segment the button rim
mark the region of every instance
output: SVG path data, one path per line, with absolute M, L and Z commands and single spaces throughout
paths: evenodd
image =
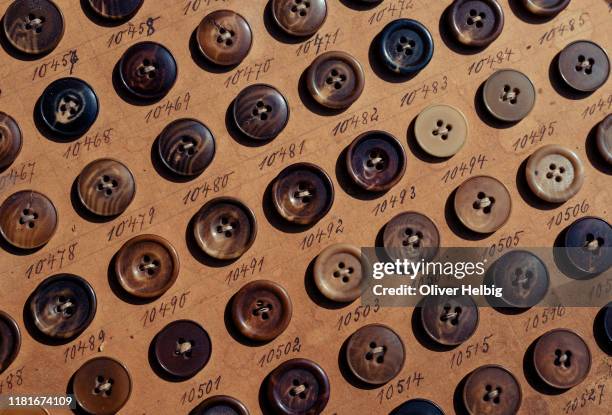
M 281 29 L 285 34 L 298 38 L 306 38 L 313 35 L 319 31 L 326 22 L 328 13 L 327 2 L 326 0 L 322 0 L 323 4 L 325 7 L 325 14 L 323 19 L 316 28 L 314 28 L 311 30 L 298 33 L 292 33 L 289 28 L 286 27 L 280 22 L 278 14 L 275 6 L 278 0 L 271 0 L 270 7 L 271 15 L 277 27 Z
M 423 23 L 414 19 L 404 18 L 400 18 L 391 21 L 381 30 L 378 44 L 379 54 L 383 61 L 384 66 L 393 73 L 403 75 L 410 75 L 418 73 L 426 67 L 432 60 L 435 48 L 434 41 L 430 31 Z M 412 30 L 422 36 L 429 46 L 428 51 L 424 52 L 422 61 L 418 64 L 414 65 L 407 69 L 396 65 L 393 60 L 388 54 L 386 49 L 385 44 L 389 39 L 391 30 L 394 31 L 407 25 Z
M 0 309 L 0 320 L 4 321 L 9 328 L 13 333 L 15 340 L 12 351 L 5 362 L 0 362 L 5 364 L 0 364 L 0 374 L 7 370 L 16 359 L 19 354 L 22 342 L 22 336 L 21 331 L 17 322 L 11 315 L 4 311 Z
M 258 83 L 249 85 L 242 89 L 234 99 L 231 104 L 232 110 L 232 116 L 233 122 L 241 134 L 257 142 L 267 142 L 272 140 L 279 136 L 284 130 L 288 124 L 291 112 L 287 98 L 281 93 L 279 89 L 269 84 L 263 83 Z M 277 132 L 259 136 L 252 134 L 243 129 L 238 120 L 238 105 L 239 99 L 244 98 L 251 89 L 264 88 L 270 89 L 283 99 L 287 114 L 286 118 L 281 127 L 280 125 Z
M 229 9 L 219 9 L 217 10 L 213 10 L 206 14 L 198 24 L 196 28 L 195 34 L 196 40 L 199 39 L 200 35 L 201 27 L 207 18 L 211 15 L 215 13 L 226 12 L 237 15 L 240 18 L 246 23 L 246 27 L 248 27 L 250 36 L 250 42 L 248 50 L 245 52 L 244 56 L 237 61 L 233 61 L 230 63 L 225 63 L 218 60 L 213 59 L 203 50 L 202 45 L 199 41 L 196 41 L 198 48 L 198 50 L 203 57 L 208 61 L 213 64 L 222 67 L 233 67 L 241 64 L 246 58 L 252 50 L 254 38 L 254 34 L 251 26 L 246 18 L 239 13 L 233 10 Z
M 364 271 L 369 268 L 369 262 L 365 255 L 361 255 L 361 250 L 357 247 L 348 243 L 337 243 L 326 246 L 317 256 L 314 263 L 313 271 L 314 281 L 320 293 L 326 298 L 331 301 L 342 303 L 349 303 L 354 301 L 361 296 L 366 288 L 367 284 Z M 341 293 L 336 292 L 330 288 L 326 283 L 327 279 L 323 270 L 325 263 L 329 260 L 331 256 L 336 254 L 344 252 L 357 257 L 360 261 L 362 269 L 362 280 L 357 288 L 359 288 L 359 292 L 357 290 Z
M 599 152 L 602 157 L 608 164 L 612 165 L 612 139 L 609 147 L 606 141 L 606 132 L 605 123 L 609 124 L 608 128 L 611 132 L 607 133 L 612 135 L 612 113 L 606 116 L 597 126 L 596 139 L 597 147 Z
M 491 44 L 498 39 L 502 32 L 505 24 L 505 18 L 502 6 L 495 0 L 479 0 L 480 2 L 485 3 L 493 10 L 495 20 L 497 27 L 490 36 L 483 39 L 466 38 L 460 28 L 455 17 L 457 15 L 458 9 L 461 6 L 468 0 L 454 0 L 448 10 L 448 22 L 449 28 L 454 37 L 461 45 L 472 48 L 482 48 Z
M 463 112 L 458 108 L 449 104 L 431 104 L 421 110 L 415 119 L 414 130 L 414 136 L 421 149 L 431 156 L 441 158 L 449 158 L 459 153 L 466 143 L 470 133 L 468 120 Z M 465 129 L 465 135 L 461 141 L 461 144 L 457 147 L 452 148 L 454 151 L 440 152 L 436 152 L 430 148 L 428 148 L 425 138 L 418 134 L 419 129 L 425 115 L 429 111 L 438 108 L 446 108 L 452 112 L 457 113 L 463 122 Z
M 515 382 L 517 386 L 518 394 L 518 398 L 516 406 L 516 410 L 518 411 L 522 404 L 523 392 L 520 383 L 514 374 L 508 369 L 501 365 L 497 364 L 484 364 L 472 370 L 466 377 L 465 383 L 462 389 L 461 398 L 462 396 L 462 402 L 467 412 L 471 415 L 479 415 L 475 413 L 472 413 L 467 404 L 467 395 L 466 397 L 468 383 L 473 374 L 481 370 L 492 368 L 499 369 L 507 373 Z
M 533 0 L 522 0 L 523 6 L 530 12 L 535 15 L 544 17 L 548 17 L 553 16 L 558 14 L 566 8 L 569 4 L 571 0 L 565 0 L 560 4 L 556 6 L 550 7 L 543 7 L 534 3 Z

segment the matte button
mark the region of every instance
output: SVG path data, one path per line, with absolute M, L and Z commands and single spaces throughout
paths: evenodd
M 167 48 L 160 44 L 153 42 L 142 42 L 134 45 L 126 50 L 119 62 L 118 71 L 122 87 L 134 98 L 146 101 L 155 101 L 161 99 L 166 96 L 175 83 L 178 72 L 177 64 L 172 54 Z
M 484 47 L 490 44 L 498 38 L 502 31 L 504 26 L 504 16 L 502 6 L 495 0 L 455 0 L 450 7 L 448 16 L 451 32 L 458 42 L 469 47 Z
M 434 48 L 433 38 L 427 28 L 419 22 L 411 19 L 400 19 L 390 22 L 382 31 L 379 39 L 379 52 L 383 63 L 391 71 L 404 75 L 413 74 L 423 69 L 431 60 L 433 56 Z
M 308 359 L 291 359 L 279 365 L 269 376 L 266 389 L 268 402 L 275 413 L 283 415 L 309 414 L 317 415 L 322 413 L 328 402 L 330 394 L 330 386 L 328 376 L 319 365 Z
M 555 203 L 565 202 L 577 194 L 580 190 L 584 181 L 584 170 L 582 162 L 573 151 L 558 145 L 546 145 L 535 151 L 529 158 L 526 167 L 526 176 L 527 182 L 532 192 L 544 201 Z
M 415 137 L 421 148 L 427 153 L 435 157 L 450 157 L 456 154 L 463 146 L 467 138 L 468 132 L 468 124 L 465 115 L 458 109 L 449 105 L 439 104 L 427 107 L 416 117 L 414 129 Z
M 596 90 L 605 84 L 609 76 L 610 68 L 610 62 L 607 54 L 600 46 L 591 41 L 577 41 L 568 45 L 560 52 L 558 62 L 558 69 L 562 79 L 566 82 L 568 86 L 578 91 L 585 92 L 591 92 Z
M 3 18 L 3 29 L 7 40 L 17 51 L 29 55 L 36 55 L 49 53 L 58 45 L 64 35 L 64 19 L 60 9 L 50 0 L 16 0 L 9 5 Z
M 126 242 L 115 255 L 115 273 L 122 288 L 127 292 L 135 297 L 148 299 L 157 297 L 164 293 L 174 284 L 178 276 L 180 267 L 178 255 L 174 247 L 165 239 L 156 235 L 139 235 Z
M 405 349 L 401 338 L 389 327 L 379 324 L 370 324 L 359 329 L 351 335 L 347 343 L 345 357 L 350 371 L 359 380 L 372 385 L 380 385 L 388 382 L 397 376 L 403 367 L 405 359 Z
M 208 362 L 212 352 L 212 346 L 210 338 L 208 334 L 200 325 L 193 321 L 187 320 L 178 320 L 169 324 L 160 331 L 155 337 L 153 347 L 156 360 L 159 365 L 165 372 L 171 376 L 182 380 L 190 378 L 194 376 L 203 369 Z
M 503 367 L 495 365 L 486 365 L 478 368 L 471 373 L 466 380 L 462 395 L 464 405 L 470 415 L 516 415 L 521 405 L 522 395 L 521 388 L 515 376 Z
M 570 225 L 565 234 L 565 244 L 567 257 L 573 266 L 580 271 L 591 274 L 598 274 L 607 271 L 612 265 L 612 228 L 609 223 L 602 219 L 591 217 L 585 217 L 577 220 Z
M 182 119 L 171 122 L 162 132 L 157 141 L 157 150 L 161 160 L 164 164 L 171 172 L 180 176 L 193 177 L 202 173 L 210 164 L 214 158 L 216 149 L 215 140 L 210 130 L 203 124 L 197 120 L 193 119 Z
M 22 146 L 22 133 L 16 121 L 10 116 L 0 111 L 0 171 L 4 170 L 12 164 L 20 153 Z
M 95 292 L 89 283 L 81 277 L 69 274 L 58 274 L 44 280 L 33 292 L 26 305 L 26 310 L 29 314 L 36 328 L 44 335 L 52 339 L 67 340 L 76 337 L 88 327 L 96 314 L 97 302 Z
M 496 231 L 504 225 L 510 216 L 512 206 L 510 193 L 504 184 L 492 177 L 486 176 L 477 176 L 467 180 L 457 189 L 454 200 L 454 208 L 458 218 L 468 229 L 478 233 L 490 233 Z
M 402 259 L 406 259 L 417 262 L 423 259 L 427 261 L 431 260 L 436 254 L 440 245 L 440 234 L 435 224 L 431 219 L 424 215 L 416 212 L 406 212 L 398 214 L 394 217 L 384 226 L 383 237 L 383 246 L 387 255 L 393 260 Z
M 127 369 L 122 363 L 114 359 L 107 357 L 97 357 L 88 361 L 80 367 L 74 375 L 73 380 L 73 389 L 76 400 L 81 408 L 93 415 L 114 415 L 123 407 L 130 397 L 132 386 L 131 378 Z
M 190 415 L 249 415 L 249 412 L 244 404 L 235 398 L 223 395 L 217 395 L 206 399 L 190 412 Z
M 346 165 L 350 177 L 358 186 L 365 190 L 375 192 L 382 192 L 390 189 L 401 180 L 405 172 L 406 166 L 406 156 L 403 146 L 393 135 L 383 131 L 368 131 L 355 138 L 348 148 L 346 155 Z
M 536 93 L 535 88 L 530 79 L 525 75 L 519 71 L 508 69 L 504 69 L 496 72 L 488 78 L 483 87 L 483 100 L 486 108 L 492 116 L 501 121 L 506 122 L 518 122 L 527 116 L 531 111 L 535 105 Z
M 570 330 L 562 329 L 554 329 L 541 336 L 536 342 L 534 350 L 533 361 L 536 372 L 543 382 L 555 388 L 562 389 L 569 389 L 581 383 L 587 376 L 591 367 L 591 355 L 588 346 L 580 336 Z
M 365 75 L 362 67 L 358 60 L 347 53 L 339 51 L 331 51 L 319 55 L 311 64 L 306 73 L 306 85 L 309 92 L 313 99 L 321 105 L 327 108 L 336 109 L 343 109 L 347 108 L 361 96 L 365 85 Z
M 412 399 L 405 402 L 393 411 L 390 415 L 444 415 L 444 413 L 438 405 L 431 401 L 424 399 Z
M 566 8 L 569 4 L 571 0 L 521 0 L 525 8 L 532 13 L 539 16 L 553 16 L 559 13 Z
M 421 305 L 421 322 L 426 333 L 435 341 L 440 344 L 448 346 L 455 346 L 463 343 L 471 337 L 477 329 L 479 321 L 479 311 L 473 299 L 469 296 L 430 296 L 425 297 Z
M 275 208 L 281 217 L 290 222 L 301 225 L 308 225 L 319 221 L 331 208 L 334 198 L 334 189 L 331 180 L 325 171 L 313 164 L 307 163 L 296 163 L 285 168 L 274 180 L 272 186 L 272 198 Z
M 318 31 L 325 21 L 327 16 L 327 7 L 326 0 L 273 0 L 271 7 L 273 17 L 275 21 L 281 29 L 290 35 L 302 37 L 312 35 Z
M 289 107 L 286 99 L 277 89 L 269 85 L 261 84 L 256 84 L 243 89 L 239 95 L 235 99 L 232 112 L 234 121 L 241 133 L 250 138 L 256 140 L 271 140 L 280 134 L 287 124 L 289 117 Z
M 612 347 L 612 303 L 609 303 L 605 308 L 603 321 L 604 323 L 604 332 L 606 337 L 608 341 L 608 347 Z
M 93 214 L 104 217 L 109 217 L 118 215 L 124 212 L 130 204 L 135 196 L 136 188 L 134 177 L 128 167 L 118 161 L 111 159 L 98 159 L 88 164 L 81 172 L 78 177 L 76 186 L 79 198 L 84 207 Z
M 4 372 L 16 358 L 19 352 L 21 344 L 21 334 L 18 325 L 12 317 L 3 311 L 0 311 L 0 373 Z
M 46 244 L 52 237 L 56 230 L 58 222 L 58 217 L 56 209 L 53 203 L 44 195 L 35 191 L 30 190 L 26 190 L 15 193 L 7 198 L 0 207 L 0 232 L 6 241 L 15 247 L 28 250 L 38 248 Z
M 361 254 L 361 250 L 356 246 L 348 244 L 335 244 L 327 247 L 317 256 L 314 266 L 314 280 L 317 287 L 322 294 L 327 298 L 333 301 L 344 302 L 351 302 L 357 299 L 361 294 L 365 288 L 365 271 L 369 266 L 366 257 Z
M 99 104 L 97 96 L 89 84 L 77 78 L 62 78 L 51 83 L 44 91 L 38 101 L 38 112 L 45 128 L 55 135 L 62 138 L 74 138 L 79 137 L 86 133 L 95 122 L 99 112 Z
M 115 20 L 123 20 L 133 16 L 137 12 L 144 2 L 144 0 L 87 0 L 92 10 L 99 16 L 106 19 Z
M 249 339 L 257 341 L 269 341 L 279 336 L 289 325 L 292 315 L 292 303 L 286 290 L 274 281 L 258 280 L 245 285 L 240 289 L 232 300 L 231 309 L 232 322 L 242 335 Z
M 239 258 L 250 248 L 254 241 L 257 233 L 257 224 L 254 214 L 247 206 L 237 199 L 226 197 L 219 197 L 207 202 L 196 214 L 193 221 L 193 230 L 196 242 L 202 251 L 214 258 L 224 260 Z
M 251 48 L 253 37 L 251 29 L 247 21 L 239 14 L 233 11 L 227 10 L 217 10 L 205 16 L 197 28 L 196 37 L 201 53 L 210 61 L 215 64 L 223 66 L 232 66 L 241 63 L 248 54 Z
M 597 129 L 596 137 L 597 147 L 600 153 L 603 158 L 607 163 L 612 165 L 612 114 L 609 114 L 599 125 Z

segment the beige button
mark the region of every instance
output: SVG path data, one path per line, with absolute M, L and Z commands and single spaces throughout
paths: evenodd
M 314 280 L 317 287 L 322 294 L 327 298 L 333 301 L 344 302 L 349 302 L 353 301 L 359 297 L 365 287 L 364 282 L 364 271 L 368 266 L 365 256 L 361 256 L 361 251 L 358 247 L 348 244 L 334 244 L 324 249 L 318 256 L 314 265 Z
M 487 110 L 492 116 L 501 121 L 513 123 L 521 120 L 529 114 L 535 105 L 536 95 L 535 87 L 529 78 L 524 74 L 518 71 L 510 69 L 503 69 L 496 72 L 488 78 L 483 87 L 483 101 Z
M 467 137 L 468 131 L 468 126 L 466 118 L 463 113 L 454 107 L 442 104 L 440 105 L 433 105 L 426 108 L 416 118 L 414 130 L 416 139 L 423 150 L 429 154 L 436 157 L 450 157 L 456 154 L 463 146 Z
M 511 196 L 505 185 L 495 178 L 487 176 L 477 176 L 467 180 L 457 189 L 454 200 L 454 208 L 458 218 L 468 229 L 478 233 L 490 233 L 495 231 L 502 227 L 509 218 L 511 211 Z
M 584 181 L 584 169 L 581 161 L 574 152 L 558 145 L 547 145 L 540 148 L 529 157 L 526 168 L 526 176 L 528 184 L 533 193 L 545 201 L 555 203 L 565 202 L 578 193 L 582 186 Z

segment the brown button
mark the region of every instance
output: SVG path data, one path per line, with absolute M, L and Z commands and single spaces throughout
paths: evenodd
M 232 300 L 231 309 L 231 314 L 234 325 L 242 335 L 249 339 L 259 341 L 269 341 L 280 335 L 289 325 L 292 315 L 292 303 L 286 290 L 274 281 L 258 280 L 245 285 L 240 289 Z
M 605 84 L 609 76 L 610 68 L 610 62 L 607 54 L 599 45 L 591 41 L 584 40 L 573 42 L 568 45 L 560 52 L 558 62 L 558 69 L 562 79 L 566 82 L 568 86 L 578 91 L 585 92 L 591 92 L 596 90 Z
M 565 234 L 565 253 L 571 264 L 575 269 L 588 274 L 598 274 L 607 271 L 612 264 L 612 228 L 608 222 L 602 219 L 591 217 L 585 217 L 577 220 L 570 225 Z
M 525 8 L 532 13 L 539 16 L 544 16 L 546 17 L 555 15 L 559 13 L 568 6 L 571 0 L 521 0 Z
M 0 171 L 4 170 L 12 164 L 20 153 L 22 146 L 22 134 L 18 124 L 12 117 L 0 111 Z
M 404 345 L 400 337 L 389 327 L 379 324 L 370 324 L 359 329 L 351 335 L 347 342 L 345 358 L 351 373 L 359 380 L 372 385 L 380 385 L 388 382 L 397 376 L 403 367 L 405 359 L 405 352 Z
M 251 29 L 247 21 L 239 14 L 233 11 L 227 10 L 217 10 L 205 16 L 197 28 L 196 37 L 199 48 L 204 57 L 215 64 L 223 66 L 231 66 L 239 64 L 248 54 L 251 48 L 253 37 Z
M 281 364 L 269 375 L 266 388 L 268 402 L 276 414 L 286 415 L 307 414 L 317 415 L 322 413 L 328 402 L 330 394 L 330 386 L 328 376 L 319 365 L 308 359 L 291 359 Z
M 325 171 L 312 163 L 298 163 L 285 167 L 274 180 L 272 187 L 272 201 L 278 213 L 285 219 L 290 222 L 301 225 L 310 225 L 320 220 L 331 208 L 334 198 L 334 189 L 331 180 Z
M 437 104 L 428 107 L 421 112 L 416 119 L 414 129 L 416 139 L 422 149 L 427 153 L 435 157 L 450 157 L 456 154 L 463 146 L 467 138 L 468 132 L 468 125 L 467 120 L 464 114 L 456 108 L 449 105 Z
M 522 394 L 520 386 L 515 376 L 503 367 L 496 365 L 486 365 L 478 368 L 469 375 L 464 386 L 462 396 L 465 407 L 470 415 L 516 415 L 521 405 L 522 398 Z
M 564 202 L 570 199 L 580 191 L 584 181 L 584 169 L 581 161 L 573 151 L 558 145 L 545 145 L 534 152 L 529 158 L 526 167 L 526 176 L 528 185 L 534 194 L 545 201 L 555 203 Z
M 49 53 L 58 45 L 64 35 L 64 19 L 60 9 L 50 0 L 17 0 L 12 2 L 7 9 L 3 19 L 4 34 L 10 45 L 20 52 L 29 55 L 36 55 Z
M 144 0 L 88 0 L 90 8 L 99 16 L 106 19 L 115 20 L 124 20 L 132 16 L 137 12 L 144 2 Z
M 581 383 L 587 376 L 591 367 L 591 355 L 588 346 L 580 336 L 570 330 L 564 329 L 554 329 L 541 336 L 536 342 L 534 349 L 533 363 L 537 374 L 545 383 L 555 388 L 562 389 L 569 389 Z
M 28 316 L 40 332 L 47 337 L 58 340 L 68 340 L 77 336 L 87 328 L 96 314 L 97 302 L 95 292 L 89 283 L 81 277 L 69 274 L 58 274 L 46 279 L 34 290 L 25 306 Z
M 358 186 L 368 191 L 377 192 L 387 191 L 400 181 L 406 170 L 406 157 L 404 149 L 400 142 L 392 135 L 383 131 L 368 131 L 355 138 L 348 148 L 346 156 L 346 164 L 349 175 Z
M 421 322 L 426 333 L 435 341 L 440 344 L 448 346 L 455 346 L 461 344 L 470 338 L 477 329 L 479 321 L 479 311 L 473 299 L 469 296 L 434 296 L 430 295 L 425 297 L 421 305 Z
M 18 326 L 14 319 L 8 314 L 0 310 L 0 373 L 4 372 L 16 358 L 19 352 L 21 344 L 21 334 Z
M 312 35 L 318 31 L 325 21 L 327 16 L 327 7 L 326 0 L 273 0 L 271 7 L 272 14 L 275 21 L 281 29 L 290 35 L 301 37 Z
M 456 191 L 454 202 L 454 209 L 458 218 L 466 227 L 474 232 L 481 233 L 490 233 L 494 232 L 503 226 L 509 218 L 512 206 L 510 193 L 504 184 L 492 177 L 486 176 L 476 176 L 465 181 Z
M 535 104 L 536 94 L 535 89 L 530 79 L 525 75 L 519 71 L 508 69 L 504 69 L 496 72 L 488 78 L 484 85 L 483 92 L 483 100 L 486 108 L 492 116 L 501 121 L 506 122 L 518 122 L 527 116 L 531 111 Z
M 312 62 L 307 71 L 306 76 L 306 86 L 311 96 L 322 106 L 333 109 L 343 109 L 347 108 L 360 97 L 363 91 L 365 83 L 365 77 L 363 69 L 360 63 L 354 57 L 347 53 L 338 51 L 333 51 L 321 54 Z
M 609 114 L 599 125 L 597 129 L 596 137 L 597 147 L 600 153 L 603 158 L 607 163 L 612 165 L 612 114 Z
M 172 286 L 178 277 L 179 269 L 179 259 L 175 248 L 165 239 L 156 235 L 139 235 L 126 242 L 117 253 L 115 257 L 115 273 L 122 288 L 131 295 L 140 298 L 154 298 L 160 296 Z
M 502 32 L 504 25 L 504 16 L 502 6 L 495 0 L 455 0 L 451 6 L 448 14 L 451 32 L 458 42 L 466 46 L 473 47 L 483 47 L 488 45 L 495 41 Z
M 415 212 L 405 212 L 399 214 L 394 217 L 384 226 L 383 237 L 383 247 L 388 257 L 394 260 L 401 259 L 407 259 L 411 261 L 420 261 L 421 259 L 428 261 L 434 258 L 440 245 L 440 234 L 434 222 L 425 215 Z
M 58 222 L 57 212 L 53 203 L 47 197 L 42 194 L 32 190 L 26 190 L 15 193 L 7 198 L 0 206 L 0 232 L 6 241 L 15 247 L 26 250 L 38 248 L 46 244 L 52 237 L 56 230 Z
M 187 320 L 178 320 L 169 324 L 160 331 L 156 336 L 153 342 L 153 349 L 155 354 L 156 362 L 162 370 L 174 378 L 184 380 L 192 377 L 202 370 L 209 361 L 212 351 L 212 346 L 210 338 L 208 334 L 200 325 L 193 321 Z
M 232 111 L 235 124 L 242 134 L 250 138 L 256 140 L 271 140 L 280 134 L 287 124 L 289 117 L 289 106 L 284 96 L 275 88 L 269 85 L 261 84 L 256 84 L 243 89 L 234 101 Z
M 109 217 L 118 215 L 124 212 L 130 204 L 135 196 L 136 188 L 134 177 L 128 167 L 118 161 L 111 159 L 98 159 L 88 164 L 81 172 L 77 179 L 77 190 L 79 199 L 84 207 L 90 212 L 96 215 L 104 217 Z
M 204 205 L 195 216 L 193 222 L 193 232 L 198 246 L 208 255 L 214 258 L 223 260 L 239 258 L 250 248 L 254 241 L 257 233 L 257 224 L 254 214 L 247 206 L 237 199 L 226 197 L 220 197 L 211 200 Z
M 365 288 L 365 270 L 369 267 L 367 259 L 358 247 L 348 244 L 335 244 L 327 247 L 318 255 L 314 265 L 314 280 L 317 287 L 322 294 L 327 298 L 333 301 L 344 302 L 351 302 L 357 299 L 361 294 Z
M 49 415 L 49 412 L 45 408 L 41 407 L 37 407 L 31 406 L 33 407 L 12 407 L 8 409 L 0 410 L 0 415 Z
M 189 415 L 249 415 L 249 412 L 244 404 L 235 398 L 223 395 L 217 395 L 206 399 L 191 411 Z
M 75 398 L 81 408 L 93 415 L 114 415 L 123 407 L 130 397 L 132 386 L 131 378 L 127 369 L 122 363 L 114 359 L 107 357 L 98 357 L 90 360 L 83 364 L 75 373 L 73 379 L 73 390 Z

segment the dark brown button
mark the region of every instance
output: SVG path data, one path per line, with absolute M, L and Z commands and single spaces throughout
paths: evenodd
M 450 29 L 456 40 L 463 45 L 471 47 L 483 47 L 488 45 L 495 41 L 502 31 L 504 24 L 504 16 L 502 6 L 495 0 L 455 0 L 450 7 L 448 16 Z
M 244 404 L 235 398 L 223 395 L 217 395 L 206 399 L 190 412 L 190 415 L 249 415 L 249 412 Z
M 351 302 L 357 299 L 361 294 L 365 288 L 365 270 L 369 267 L 367 259 L 358 247 L 348 244 L 335 244 L 327 247 L 318 255 L 314 265 L 313 271 L 315 284 L 321 293 L 327 298 L 333 301 L 344 302 Z
M 275 88 L 269 85 L 261 84 L 256 84 L 243 89 L 233 102 L 233 106 L 232 113 L 235 124 L 242 134 L 250 138 L 256 140 L 271 140 L 280 134 L 287 124 L 289 117 L 289 106 L 284 96 Z
M 522 0 L 523 5 L 527 10 L 536 15 L 541 16 L 552 16 L 558 14 L 568 6 L 571 0 Z
M 534 349 L 533 361 L 536 372 L 543 382 L 555 388 L 562 389 L 569 389 L 581 383 L 587 376 L 591 367 L 591 355 L 588 346 L 580 336 L 570 330 L 564 329 L 554 329 L 541 336 L 536 342 Z
M 38 407 L 32 406 L 30 407 L 12 407 L 8 409 L 0 410 L 0 415 L 49 415 L 49 413 L 44 407 Z
M 52 237 L 56 230 L 58 222 L 58 216 L 54 205 L 47 197 L 42 194 L 32 190 L 27 190 L 15 193 L 7 198 L 0 207 L 0 232 L 6 241 L 15 247 L 28 250 L 38 248 L 46 244 Z
M 117 253 L 115 257 L 115 273 L 122 288 L 131 295 L 140 298 L 155 298 L 167 291 L 177 279 L 180 267 L 178 255 L 174 247 L 165 239 L 156 235 L 139 235 L 126 242 Z
M 610 62 L 607 54 L 599 45 L 591 41 L 584 40 L 571 43 L 560 52 L 558 62 L 558 69 L 562 79 L 566 82 L 568 86 L 578 91 L 585 92 L 591 92 L 596 90 L 605 84 L 609 76 L 610 68 Z
M 435 341 L 440 344 L 448 346 L 455 346 L 461 344 L 470 338 L 477 329 L 479 321 L 479 311 L 473 299 L 469 296 L 430 296 L 425 297 L 421 305 L 421 322 L 426 333 Z
M 99 16 L 106 19 L 115 20 L 123 20 L 133 16 L 137 12 L 144 2 L 144 0 L 88 0 L 91 9 Z
M 83 169 L 78 177 L 76 186 L 79 198 L 84 207 L 90 212 L 96 215 L 104 217 L 109 217 L 118 215 L 124 212 L 133 200 L 136 190 L 135 180 L 130 170 L 125 165 L 118 161 L 111 159 L 99 159 L 90 163 Z
M 469 375 L 465 383 L 462 396 L 464 405 L 470 415 L 516 415 L 521 405 L 522 398 L 522 394 L 520 386 L 515 376 L 503 367 L 495 365 L 486 365 L 478 368 Z
M 211 200 L 204 205 L 195 216 L 193 222 L 193 232 L 198 246 L 208 255 L 214 258 L 223 260 L 239 258 L 250 248 L 254 241 L 257 233 L 257 224 L 254 214 L 247 206 L 237 199 L 226 197 L 220 197 Z
M 21 344 L 21 334 L 18 325 L 12 317 L 3 311 L 0 311 L 0 373 L 4 372 L 16 358 L 19 352 Z
M 609 114 L 599 125 L 597 129 L 596 137 L 597 145 L 599 152 L 603 158 L 607 163 L 612 165 L 612 114 Z
M 18 124 L 12 117 L 0 111 L 0 171 L 4 170 L 12 164 L 20 153 L 22 146 L 22 134 Z
M 118 71 L 122 87 L 134 98 L 146 101 L 156 101 L 166 96 L 175 83 L 178 72 L 176 61 L 170 51 L 162 45 L 154 42 L 142 42 L 134 45 L 127 49 L 120 60 L 118 66 Z
M 405 212 L 397 215 L 393 218 L 385 225 L 383 233 L 383 246 L 388 257 L 394 260 L 399 259 L 406 259 L 417 262 L 421 260 L 429 261 L 434 258 L 440 245 L 440 234 L 434 222 L 425 215 L 415 212 Z
M 454 199 L 454 209 L 457 216 L 463 225 L 474 232 L 481 233 L 490 233 L 494 232 L 503 226 L 509 218 L 512 206 L 510 193 L 504 184 L 492 177 L 486 176 L 476 176 L 465 181 L 456 191 Z
M 209 129 L 203 124 L 197 120 L 193 119 L 182 119 L 171 122 L 162 132 L 157 141 L 157 150 L 161 160 L 168 169 L 173 173 L 182 176 L 191 177 L 199 175 L 207 168 L 214 158 L 216 146 L 214 137 Z
M 580 271 L 590 274 L 598 274 L 607 271 L 612 265 L 612 228 L 609 223 L 602 219 L 593 217 L 585 217 L 577 220 L 570 225 L 565 234 L 565 249 L 566 255 L 573 267 Z
M 401 338 L 389 327 L 379 324 L 370 324 L 359 329 L 351 335 L 347 342 L 345 358 L 349 369 L 354 376 L 361 381 L 373 385 L 380 385 L 388 382 L 397 376 L 403 368 L 405 357 L 405 349 Z
M 318 31 L 325 21 L 327 16 L 327 7 L 326 0 L 273 0 L 271 7 L 272 14 L 275 21 L 281 29 L 290 35 L 301 37 L 312 35 Z
M 325 171 L 312 163 L 298 163 L 285 167 L 274 180 L 272 187 L 272 201 L 279 215 L 290 222 L 301 225 L 308 225 L 319 221 L 331 208 L 334 198 L 334 189 L 331 180 Z
M 251 48 L 253 37 L 251 29 L 247 21 L 239 14 L 230 10 L 217 10 L 205 16 L 197 28 L 196 37 L 201 53 L 210 61 L 215 64 L 223 66 L 231 66 L 239 64 L 248 54 Z
M 483 87 L 483 100 L 486 108 L 491 115 L 497 119 L 504 122 L 518 122 L 527 116 L 531 111 L 535 105 L 536 93 L 535 88 L 530 79 L 525 75 L 519 71 L 508 69 L 504 69 L 496 72 L 488 78 Z
M 210 338 L 208 334 L 200 325 L 193 321 L 187 320 L 178 320 L 169 324 L 160 331 L 155 337 L 153 347 L 157 364 L 169 375 L 175 378 L 183 380 L 194 376 L 205 367 L 209 360 L 212 352 L 212 346 Z
M 231 314 L 234 325 L 242 335 L 249 339 L 259 341 L 269 341 L 280 335 L 289 325 L 292 315 L 292 303 L 286 290 L 274 281 L 258 280 L 245 285 L 240 289 L 232 300 L 231 309 Z
M 328 376 L 319 365 L 312 361 L 305 359 L 291 359 L 279 365 L 269 376 L 267 383 L 267 398 L 268 402 L 276 414 L 285 415 L 307 414 L 312 415 L 317 415 L 322 413 L 328 402 L 330 394 L 330 386 Z
M 7 9 L 3 19 L 4 34 L 9 43 L 19 52 L 29 55 L 36 55 L 49 53 L 58 45 L 64 35 L 64 19 L 60 9 L 51 0 L 17 0 L 12 2 Z
M 96 313 L 97 304 L 95 292 L 89 283 L 81 277 L 69 274 L 58 274 L 44 280 L 34 291 L 26 304 L 26 311 L 37 329 L 47 337 L 59 340 L 67 340 L 76 337 L 88 327 Z
M 123 407 L 128 400 L 131 394 L 132 385 L 131 378 L 127 369 L 122 363 L 114 359 L 107 357 L 98 357 L 90 360 L 83 364 L 75 373 L 73 379 L 73 390 L 75 398 L 81 408 L 93 415 L 114 415 Z
M 365 85 L 365 77 L 363 69 L 360 63 L 354 57 L 347 53 L 338 51 L 333 51 L 321 54 L 312 62 L 307 71 L 306 76 L 306 85 L 309 92 L 316 102 L 325 107 L 333 109 L 346 109 L 361 96 Z

